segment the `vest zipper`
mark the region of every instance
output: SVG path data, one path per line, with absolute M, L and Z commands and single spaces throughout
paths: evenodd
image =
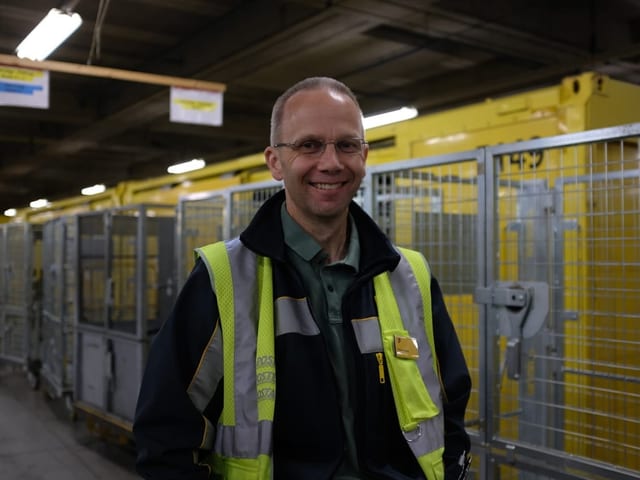
M 384 369 L 384 355 L 381 351 L 380 353 L 376 353 L 376 357 L 378 362 L 379 384 L 385 384 L 386 382 L 385 374 Z

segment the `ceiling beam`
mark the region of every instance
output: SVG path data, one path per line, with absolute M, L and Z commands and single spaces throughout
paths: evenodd
M 44 70 L 69 74 L 103 78 L 140 83 L 213 91 L 224 92 L 227 87 L 222 83 L 214 82 L 196 79 L 154 74 L 142 72 L 95 66 L 54 61 L 34 61 L 26 59 L 22 59 L 12 55 L 0 54 L 0 65 L 22 68 Z

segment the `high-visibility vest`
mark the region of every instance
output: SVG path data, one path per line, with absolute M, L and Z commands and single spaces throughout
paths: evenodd
M 310 312 L 301 312 L 301 303 L 289 298 L 273 299 L 272 270 L 269 258 L 256 255 L 236 239 L 230 241 L 211 244 L 195 250 L 206 265 L 217 300 L 222 332 L 222 371 L 216 367 L 218 377 L 223 376 L 223 409 L 217 424 L 212 456 L 207 461 L 213 472 L 213 477 L 228 480 L 268 480 L 272 478 L 272 437 L 275 400 L 275 330 L 308 327 L 291 324 L 306 318 L 313 322 Z M 399 249 L 402 255 L 398 267 L 392 272 L 385 272 L 374 277 L 374 288 L 379 318 L 358 319 L 355 336 L 369 345 L 377 343 L 381 375 L 386 361 L 401 431 L 428 480 L 444 480 L 444 425 L 439 369 L 435 353 L 430 290 L 430 274 L 424 257 L 416 251 Z M 258 308 L 246 301 L 258 295 Z M 250 312 L 257 312 L 259 319 L 252 318 Z M 274 319 L 274 301 L 278 317 Z

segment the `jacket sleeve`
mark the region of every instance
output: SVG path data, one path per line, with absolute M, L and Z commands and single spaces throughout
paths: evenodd
M 431 284 L 432 309 L 436 354 L 438 358 L 445 395 L 443 402 L 445 434 L 445 448 L 443 458 L 445 465 L 445 480 L 456 480 L 463 477 L 468 466 L 470 447 L 470 440 L 464 425 L 464 417 L 471 390 L 471 380 L 465 359 L 455 329 L 448 312 L 437 280 L 432 277 Z
M 221 407 L 221 392 L 217 392 L 203 413 L 198 411 L 187 394 L 187 389 L 210 339 L 213 335 L 218 317 L 217 305 L 206 268 L 199 259 L 178 297 L 171 313 L 152 341 L 137 402 L 133 431 L 137 452 L 136 469 L 143 478 L 157 480 L 173 479 L 190 480 L 208 479 L 209 471 L 206 466 L 198 464 L 199 448 L 203 440 L 205 431 L 205 414 L 215 426 Z

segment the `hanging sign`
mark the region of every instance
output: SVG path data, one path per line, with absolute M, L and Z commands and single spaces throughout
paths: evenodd
M 222 126 L 223 93 L 219 92 L 172 87 L 170 98 L 170 120 L 173 122 L 218 126 Z
M 49 72 L 37 70 L 10 67 L 0 65 L 0 106 L 13 106 L 45 109 L 49 109 Z

